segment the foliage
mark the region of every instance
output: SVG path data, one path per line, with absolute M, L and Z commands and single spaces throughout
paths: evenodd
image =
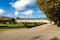
M 22 18 L 18 17 L 15 19 L 18 20 Z
M 39 7 L 46 15 L 50 20 L 55 22 L 56 24 L 56 20 L 57 22 L 59 20 L 60 22 L 60 0 L 37 0 L 37 3 Z
M 7 22 L 11 24 L 12 22 L 15 23 L 16 23 L 14 18 L 10 18 L 2 17 L 0 19 L 0 23 L 2 23 L 6 24 Z

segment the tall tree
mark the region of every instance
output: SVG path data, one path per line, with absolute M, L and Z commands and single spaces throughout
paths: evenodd
M 60 21 L 60 0 L 37 0 L 37 3 L 41 11 L 42 10 L 50 20 L 55 22 L 57 25 L 57 21 Z

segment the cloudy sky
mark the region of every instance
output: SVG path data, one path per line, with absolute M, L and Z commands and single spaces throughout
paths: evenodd
M 17 18 L 15 17 L 26 18 L 42 18 L 46 17 L 44 13 L 43 15 L 43 12 L 40 11 L 36 3 L 36 0 L 0 0 L 0 16 L 8 17 L 12 17 Z

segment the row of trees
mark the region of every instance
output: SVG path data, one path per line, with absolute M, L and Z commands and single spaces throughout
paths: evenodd
M 59 25 L 60 23 L 60 0 L 37 0 L 37 3 L 39 7 L 46 15 L 49 20 L 54 21 L 54 23 Z
M 13 18 L 9 18 L 3 17 L 1 18 L 0 19 L 0 23 L 5 23 L 3 24 L 10 23 L 10 24 L 13 23 L 14 24 L 15 23 L 15 19 Z

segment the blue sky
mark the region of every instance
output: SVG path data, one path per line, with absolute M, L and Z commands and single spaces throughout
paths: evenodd
M 43 12 L 40 11 L 36 3 L 36 0 L 0 0 L 0 16 L 12 17 L 17 18 L 15 17 L 26 18 L 42 18 L 46 17 L 44 13 L 43 15 Z

